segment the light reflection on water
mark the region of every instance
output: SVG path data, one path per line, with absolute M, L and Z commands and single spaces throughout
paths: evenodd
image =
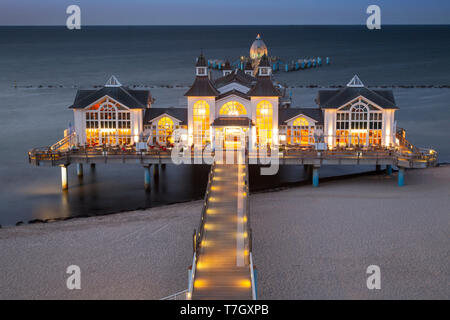
M 45 182 L 31 184 L 21 193 L 14 194 L 13 204 L 9 206 L 11 215 L 1 215 L 3 225 L 12 225 L 19 221 L 27 222 L 31 220 L 49 220 L 109 214 L 123 211 L 139 209 L 199 199 L 203 198 L 210 166 L 200 165 L 166 165 L 165 169 L 159 166 L 159 174 L 155 175 L 152 168 L 151 190 L 147 193 L 144 189 L 144 171 L 142 167 L 130 165 L 97 165 L 94 170 L 85 165 L 83 178 L 77 177 L 75 166 L 71 165 L 69 169 L 69 191 L 60 190 L 59 168 L 33 168 L 39 174 L 39 170 L 49 171 L 51 178 Z M 294 184 L 305 181 L 305 173 L 302 166 L 281 166 L 277 175 L 271 176 L 261 176 L 259 166 L 250 166 L 250 185 L 251 191 L 264 190 Z M 330 166 L 321 169 L 321 177 L 374 169 L 369 167 L 360 168 L 344 167 L 334 168 Z

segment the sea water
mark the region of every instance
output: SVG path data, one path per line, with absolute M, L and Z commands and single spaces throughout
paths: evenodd
M 396 114 L 398 126 L 407 129 L 407 138 L 417 146 L 437 148 L 442 162 L 450 160 L 448 125 L 450 117 L 450 89 L 437 87 L 449 85 L 450 26 L 383 26 L 382 30 L 370 31 L 361 26 L 211 26 L 207 27 L 85 27 L 75 32 L 62 27 L 0 27 L 0 224 L 4 226 L 36 219 L 53 219 L 104 214 L 203 198 L 209 168 L 202 166 L 181 166 L 169 165 L 164 169 L 160 168 L 159 178 L 152 177 L 152 187 L 149 193 L 144 192 L 144 173 L 142 167 L 129 165 L 97 165 L 95 172 L 85 165 L 84 180 L 78 180 L 74 166 L 69 167 L 69 192 L 61 192 L 60 171 L 58 167 L 35 167 L 28 164 L 27 151 L 34 147 L 46 146 L 59 140 L 73 117 L 72 111 L 67 108 L 73 102 L 77 89 L 101 85 L 114 73 L 124 85 L 149 87 L 158 107 L 179 106 L 185 101 L 183 95 L 193 80 L 195 59 L 202 49 L 207 58 L 228 59 L 234 63 L 241 55 L 248 55 L 249 48 L 257 33 L 261 34 L 269 49 L 269 54 L 287 62 L 301 58 L 330 56 L 331 65 L 295 72 L 280 72 L 275 75 L 276 79 L 291 86 L 294 107 L 313 107 L 318 88 L 304 88 L 311 85 L 323 86 L 345 85 L 356 73 L 367 86 L 395 86 L 394 93 L 400 110 Z M 251 185 L 252 189 L 270 188 L 305 180 L 301 166 L 281 167 L 277 176 L 260 177 L 256 170 L 252 170 Z M 347 167 L 322 167 L 321 177 L 372 169 Z M 437 88 L 399 88 L 399 86 L 433 86 Z

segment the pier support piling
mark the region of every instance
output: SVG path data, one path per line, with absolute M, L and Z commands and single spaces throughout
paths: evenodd
M 159 169 L 158 164 L 154 164 L 153 167 L 153 173 L 155 178 L 158 178 L 159 176 Z
M 150 166 L 145 166 L 144 169 L 144 186 L 146 191 L 149 191 L 151 186 L 151 181 Z
M 309 180 L 310 179 L 312 179 L 312 175 L 313 167 L 312 165 L 303 165 L 304 173 L 304 177 Z
M 379 173 L 381 172 L 381 165 L 377 164 L 376 167 L 376 172 Z
M 391 176 L 392 174 L 392 165 L 387 165 L 386 167 L 386 171 L 387 175 Z
M 77 176 L 81 178 L 82 176 L 83 178 L 83 164 L 79 163 L 77 163 Z
M 398 174 L 398 186 L 400 187 L 404 186 L 404 180 L 405 172 L 405 168 L 401 167 L 399 167 Z
M 319 185 L 319 167 L 314 166 L 312 170 L 312 181 L 313 187 L 318 187 Z
M 64 165 L 61 165 L 61 176 L 62 190 L 68 190 L 68 166 Z

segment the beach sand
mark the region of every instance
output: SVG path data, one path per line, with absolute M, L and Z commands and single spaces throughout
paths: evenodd
M 450 186 L 450 165 L 423 170 L 406 171 L 406 186 L 397 188 L 395 176 L 372 175 L 321 183 L 320 187 L 303 186 L 280 191 L 251 194 L 251 220 L 253 231 L 253 258 L 258 271 L 258 294 L 260 299 L 415 299 L 450 298 L 449 282 Z M 192 259 L 192 233 L 199 221 L 202 202 L 196 201 L 140 211 L 51 223 L 28 225 L 0 229 L 0 299 L 157 299 L 187 289 L 187 271 Z M 66 286 L 66 267 L 74 264 L 81 268 L 81 290 L 68 290 Z M 381 290 L 368 290 L 366 286 L 366 267 L 377 264 L 381 270 Z

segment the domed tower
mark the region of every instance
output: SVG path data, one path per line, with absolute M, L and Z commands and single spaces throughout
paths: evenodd
M 260 34 L 258 34 L 250 49 L 250 57 L 253 61 L 258 60 L 264 55 L 268 55 L 268 52 L 267 47 L 263 40 L 261 38 Z

